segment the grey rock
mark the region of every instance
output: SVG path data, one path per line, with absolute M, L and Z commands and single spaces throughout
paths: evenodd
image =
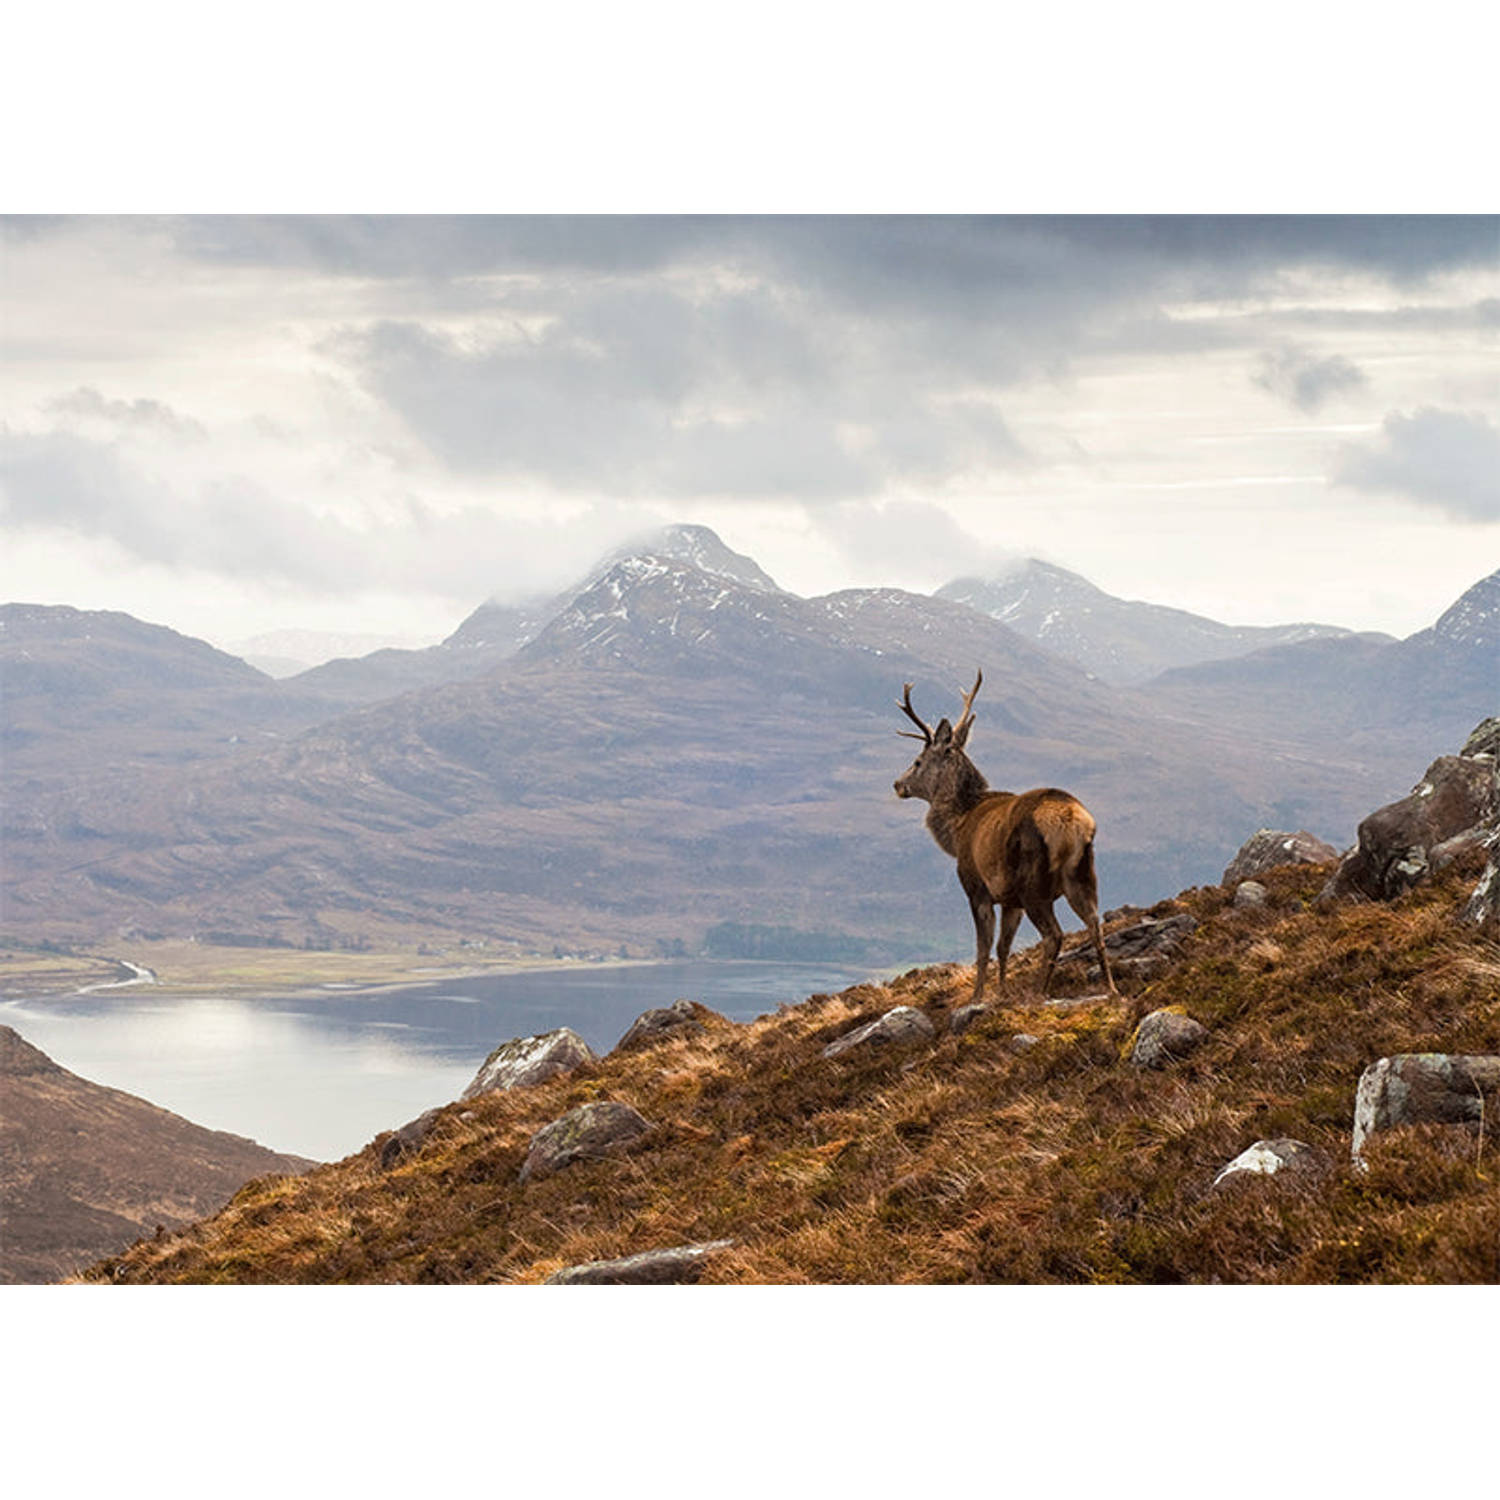
M 1492 830 L 1500 819 L 1500 763 L 1489 757 L 1444 757 L 1435 760 L 1410 795 L 1375 811 L 1360 823 L 1356 847 L 1345 856 L 1317 899 L 1322 907 L 1350 897 L 1378 900 L 1393 899 L 1413 887 L 1431 872 L 1431 850 L 1473 829 Z
M 579 1160 L 596 1159 L 619 1153 L 654 1127 L 631 1106 L 613 1101 L 600 1101 L 577 1107 L 541 1129 L 532 1137 L 519 1180 L 523 1182 L 555 1172 Z
M 1304 830 L 1294 832 L 1260 829 L 1242 845 L 1224 872 L 1221 883 L 1227 886 L 1258 876 L 1280 866 L 1303 863 L 1323 864 L 1338 859 L 1340 853 L 1338 849 Z
M 487 1092 L 535 1085 L 588 1062 L 597 1060 L 596 1055 L 583 1038 L 569 1028 L 564 1027 L 543 1034 L 506 1041 L 489 1054 L 460 1098 L 466 1100 Z
M 418 1151 L 431 1133 L 442 1111 L 441 1106 L 430 1109 L 392 1133 L 381 1148 L 380 1164 L 381 1170 L 389 1170 L 403 1158 Z
M 1267 887 L 1255 880 L 1243 880 L 1236 888 L 1232 904 L 1235 908 L 1244 909 L 1264 907 L 1268 897 Z
M 822 1056 L 826 1059 L 836 1057 L 856 1048 L 881 1048 L 896 1044 L 907 1044 L 922 1041 L 931 1041 L 935 1035 L 934 1027 L 925 1014 L 913 1007 L 898 1006 L 830 1043 L 823 1049 Z
M 1500 717 L 1489 717 L 1482 721 L 1471 733 L 1459 753 L 1465 757 L 1486 757 L 1500 761 Z
M 591 1262 L 563 1268 L 546 1279 L 546 1285 L 604 1284 L 609 1285 L 629 1284 L 652 1285 L 693 1283 L 700 1278 L 707 1258 L 715 1252 L 732 1247 L 734 1240 L 725 1239 L 641 1253 L 612 1260 Z
M 1489 859 L 1472 895 L 1462 911 L 1462 919 L 1478 926 L 1489 935 L 1500 941 L 1500 838 L 1491 838 Z
M 1259 1139 L 1225 1166 L 1214 1179 L 1212 1187 L 1253 1175 L 1285 1175 L 1305 1181 L 1321 1176 L 1329 1170 L 1330 1164 L 1322 1152 L 1304 1142 L 1291 1138 Z
M 1192 1018 L 1174 1011 L 1158 1010 L 1150 1013 L 1142 1019 L 1132 1039 L 1128 1060 L 1134 1065 L 1143 1068 L 1161 1068 L 1188 1055 L 1200 1045 L 1207 1036 L 1207 1029 Z
M 956 1008 L 952 1014 L 949 1028 L 952 1035 L 960 1035 L 970 1029 L 975 1022 L 992 1007 L 983 1003 L 971 1003 Z
M 1477 1122 L 1500 1105 L 1500 1055 L 1464 1055 L 1424 1053 L 1395 1055 L 1381 1059 L 1364 1070 L 1357 1087 L 1351 1152 L 1357 1162 L 1371 1133 L 1404 1124 L 1426 1122 L 1449 1123 Z
M 1029 1051 L 1040 1043 L 1040 1037 L 1029 1033 L 1015 1033 L 1010 1040 L 1010 1048 L 1017 1053 L 1024 1053 Z
M 1105 935 L 1105 945 L 1115 977 L 1145 982 L 1157 977 L 1168 968 L 1179 954 L 1182 944 L 1197 928 L 1197 921 L 1188 913 L 1178 913 L 1162 918 L 1145 918 Z M 1065 970 L 1070 965 L 1081 966 L 1089 982 L 1102 980 L 1102 974 L 1091 944 L 1085 943 L 1074 946 L 1058 959 L 1058 968 Z
M 637 1017 L 615 1047 L 615 1052 L 632 1050 L 649 1045 L 672 1036 L 690 1034 L 704 1029 L 693 1004 L 685 999 L 679 999 L 670 1006 L 647 1010 Z

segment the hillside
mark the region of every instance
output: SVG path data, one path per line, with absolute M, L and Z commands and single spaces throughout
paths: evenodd
M 805 1002 L 742 1027 L 697 1009 L 698 1031 L 676 1032 L 533 1086 L 484 1094 L 444 1108 L 406 1155 L 385 1135 L 343 1162 L 247 1185 L 217 1217 L 136 1247 L 89 1270 L 93 1281 L 366 1282 L 535 1282 L 582 1262 L 705 1243 L 696 1270 L 706 1282 L 1487 1282 L 1500 1278 L 1496 1132 L 1420 1124 L 1382 1131 L 1365 1146 L 1363 1171 L 1351 1162 L 1351 1123 L 1360 1072 L 1379 1057 L 1403 1052 L 1500 1053 L 1500 969 L 1494 946 L 1457 918 L 1478 870 L 1473 860 L 1390 904 L 1313 908 L 1330 866 L 1286 866 L 1263 875 L 1264 905 L 1236 906 L 1229 889 L 1207 886 L 1107 923 L 1116 940 L 1156 918 L 1197 923 L 1156 977 L 1125 974 L 1120 1001 L 1089 994 L 1074 965 L 1071 1000 L 1042 1003 L 1029 989 L 1035 954 L 1020 955 L 1008 995 L 957 1036 L 948 1021 L 967 996 L 970 971 L 945 965 Z M 597 1100 L 634 1107 L 649 1126 L 624 1153 L 519 1180 L 533 1135 L 570 1109 Z M 1161 1008 L 1181 1009 L 1208 1029 L 1198 1049 L 1157 1069 L 1125 1059 L 1137 1021 Z M 935 1026 L 934 1038 L 825 1058 L 825 1046 L 899 1003 L 922 1011 Z M 1321 1169 L 1214 1181 L 1224 1166 L 1259 1138 L 1297 1137 Z
M 1180 609 L 1115 597 L 1070 570 L 1033 558 L 1012 569 L 989 578 L 967 577 L 954 580 L 937 591 L 938 597 L 964 603 L 995 618 L 1036 643 L 1114 684 L 1137 684 L 1170 669 L 1305 640 L 1349 635 L 1342 627 L 1310 623 L 1240 628 Z
M 0 1026 L 0 1283 L 55 1281 L 163 1226 L 171 1228 L 213 1212 L 249 1179 L 271 1172 L 299 1172 L 311 1164 L 301 1158 L 273 1152 L 245 1138 L 201 1127 L 132 1095 L 92 1083 L 59 1066 L 8 1026 Z

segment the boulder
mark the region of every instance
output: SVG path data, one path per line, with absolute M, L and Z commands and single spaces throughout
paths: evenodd
M 1365 1069 L 1357 1087 L 1353 1126 L 1352 1157 L 1360 1161 L 1363 1146 L 1372 1133 L 1394 1126 L 1422 1122 L 1455 1123 L 1478 1122 L 1500 1107 L 1500 1055 L 1459 1055 L 1422 1052 L 1382 1058 Z
M 579 1106 L 541 1129 L 531 1138 L 528 1154 L 520 1173 L 520 1181 L 548 1175 L 580 1160 L 596 1159 L 618 1153 L 654 1127 L 631 1106 L 613 1101 L 600 1101 Z
M 490 1053 L 460 1098 L 469 1099 L 488 1092 L 538 1084 L 587 1062 L 596 1061 L 596 1055 L 585 1040 L 569 1028 L 564 1027 L 539 1035 L 514 1039 L 503 1043 Z
M 1386 900 L 1400 895 L 1431 873 L 1431 850 L 1473 829 L 1493 829 L 1500 820 L 1500 762 L 1487 756 L 1444 756 L 1434 761 L 1410 795 L 1373 812 L 1359 824 L 1357 845 L 1344 858 L 1317 899 L 1321 906 L 1349 897 Z
M 430 1109 L 392 1133 L 381 1148 L 380 1164 L 381 1170 L 388 1170 L 403 1158 L 416 1152 L 429 1136 L 442 1112 L 442 1106 Z
M 1268 898 L 1267 888 L 1258 881 L 1244 880 L 1236 888 L 1232 903 L 1237 910 L 1264 907 Z
M 1500 762 L 1500 717 L 1489 717 L 1482 721 L 1471 733 L 1460 751 L 1460 755 L 1473 758 L 1484 757 Z
M 548 1285 L 577 1284 L 628 1284 L 655 1285 L 692 1283 L 700 1279 L 707 1256 L 733 1246 L 733 1240 L 725 1239 L 645 1252 L 612 1260 L 591 1262 L 563 1268 L 546 1279 Z
M 1104 940 L 1114 977 L 1150 980 L 1163 972 L 1177 955 L 1183 942 L 1197 929 L 1197 921 L 1189 913 L 1178 913 L 1162 918 L 1145 918 L 1107 934 Z M 1064 972 L 1069 965 L 1082 965 L 1088 981 L 1102 980 L 1102 975 L 1091 942 L 1073 947 L 1056 962 Z
M 1291 1138 L 1259 1139 L 1225 1166 L 1214 1179 L 1212 1187 L 1254 1175 L 1273 1175 L 1282 1174 L 1305 1181 L 1321 1176 L 1329 1170 L 1330 1164 L 1322 1152 L 1304 1142 Z
M 1500 839 L 1491 840 L 1489 860 L 1462 914 L 1463 920 L 1477 925 L 1490 936 L 1500 940 Z
M 956 1008 L 950 1019 L 950 1034 L 960 1035 L 967 1031 L 975 1022 L 991 1008 L 987 1003 L 971 1003 Z
M 1322 864 L 1338 859 L 1341 851 L 1305 830 L 1286 832 L 1262 828 L 1251 836 L 1240 848 L 1224 872 L 1221 883 L 1227 886 L 1261 875 L 1278 866 L 1303 863 Z
M 1149 1013 L 1138 1025 L 1129 1045 L 1128 1059 L 1133 1065 L 1143 1068 L 1161 1068 L 1184 1057 L 1197 1048 L 1207 1036 L 1207 1029 L 1190 1017 L 1179 1012 L 1164 1009 Z
M 670 1006 L 648 1010 L 639 1015 L 613 1049 L 617 1052 L 632 1050 L 650 1045 L 674 1035 L 684 1035 L 704 1030 L 696 1012 L 698 1008 L 685 999 L 679 999 Z
M 934 1040 L 935 1032 L 933 1025 L 924 1013 L 910 1006 L 898 1006 L 830 1043 L 822 1051 L 824 1059 L 837 1057 L 853 1049 L 877 1049 L 892 1045 Z

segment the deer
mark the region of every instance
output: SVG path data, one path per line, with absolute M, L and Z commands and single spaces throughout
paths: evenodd
M 965 752 L 974 719 L 973 704 L 984 679 L 980 668 L 956 726 L 943 717 L 934 731 L 916 714 L 911 701 L 912 684 L 907 683 L 899 706 L 921 732 L 896 731 L 924 744 L 912 765 L 893 783 L 898 798 L 924 800 L 930 805 L 924 823 L 941 849 L 957 860 L 957 875 L 969 902 L 976 932 L 976 969 L 971 1002 L 980 1002 L 986 983 L 990 950 L 995 941 L 995 907 L 1000 908 L 999 937 L 995 952 L 998 990 L 1004 990 L 1007 958 L 1023 913 L 1042 936 L 1042 995 L 1047 993 L 1063 936 L 1053 908 L 1062 896 L 1086 926 L 1110 994 L 1117 994 L 1100 927 L 1094 853 L 1095 819 L 1075 796 L 1053 786 L 1017 793 L 993 790 Z

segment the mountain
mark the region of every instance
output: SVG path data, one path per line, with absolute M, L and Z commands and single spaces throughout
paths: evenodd
M 1500 710 L 1500 574 L 1499 570 L 1476 582 L 1430 627 L 1398 642 L 1379 636 L 1342 636 L 1276 647 L 1237 658 L 1173 670 L 1146 685 L 1142 693 L 1163 712 L 1187 722 L 1228 726 L 1244 737 L 1282 746 L 1294 738 L 1315 755 L 1342 753 L 1355 763 L 1399 757 L 1408 765 L 1431 755 L 1433 746 L 1460 744 L 1473 723 Z
M 648 955 L 679 943 L 695 949 L 708 929 L 726 922 L 779 925 L 906 956 L 967 949 L 967 915 L 950 865 L 890 786 L 911 755 L 896 702 L 910 680 L 919 709 L 935 721 L 984 668 L 973 751 L 995 786 L 1066 785 L 1100 820 L 1099 869 L 1105 903 L 1150 900 L 1163 889 L 1214 877 L 1250 830 L 1267 825 L 1337 830 L 1391 790 L 1376 774 L 1238 741 L 1210 723 L 1168 726 L 1139 696 L 1108 686 L 964 604 L 890 589 L 852 590 L 810 600 L 678 558 L 631 551 L 606 566 L 521 648 L 486 671 L 354 709 L 267 749 L 171 775 L 141 775 L 109 800 L 40 799 L 5 871 L 8 921 L 49 920 L 53 937 L 127 925 L 180 934 L 223 930 L 296 945 L 408 939 L 438 928 L 549 951 L 554 944 Z
M 718 1283 L 1493 1283 L 1496 1271 L 1500 1150 L 1487 1106 L 1478 1129 L 1428 1123 L 1381 1130 L 1351 1159 L 1356 1096 L 1363 1071 L 1383 1055 L 1500 1053 L 1492 949 L 1459 915 L 1475 875 L 1453 871 L 1398 900 L 1320 912 L 1313 902 L 1331 867 L 1300 865 L 1263 872 L 1264 905 L 1245 910 L 1225 887 L 1207 886 L 1105 924 L 1112 940 L 1171 926 L 1184 936 L 1152 974 L 1122 974 L 1120 999 L 1068 982 L 1050 1005 L 1035 994 L 1036 950 L 1015 957 L 1008 991 L 956 1035 L 972 972 L 951 963 L 813 998 L 742 1026 L 694 1006 L 686 1027 L 536 1084 L 467 1097 L 304 1177 L 253 1184 L 211 1221 L 140 1244 L 86 1272 L 97 1283 L 540 1283 L 569 1267 L 688 1245 L 707 1246 L 693 1273 Z M 521 1176 L 538 1134 L 581 1105 L 635 1110 L 648 1127 L 624 1153 Z M 1138 1066 L 1139 1022 L 1151 1011 L 1192 1018 L 1203 1030 L 1196 1050 Z M 920 1013 L 929 1034 L 829 1057 L 826 1048 L 900 1005 Z M 1285 1172 L 1219 1175 L 1257 1141 L 1291 1141 L 1302 1150 Z
M 406 650 L 420 649 L 413 640 L 379 635 L 338 633 L 289 629 L 265 632 L 243 640 L 227 643 L 228 650 L 267 675 L 278 678 L 296 675 L 329 660 L 357 657 L 388 649 Z
M 0 1030 L 0 1282 L 56 1281 L 152 1232 L 158 1224 L 170 1229 L 215 1211 L 251 1178 L 305 1171 L 312 1162 L 271 1151 L 243 1137 L 203 1128 L 131 1095 L 89 1082 L 59 1066 L 7 1025 Z
M 1341 637 L 1351 633 L 1333 625 L 1307 624 L 1261 627 L 1233 627 L 1188 611 L 1111 596 L 1075 572 L 1032 558 L 1012 570 L 989 578 L 966 577 L 954 580 L 937 591 L 939 597 L 965 603 L 1010 626 L 1024 636 L 1115 684 L 1138 684 L 1170 668 L 1242 654 L 1262 648 L 1322 637 Z

